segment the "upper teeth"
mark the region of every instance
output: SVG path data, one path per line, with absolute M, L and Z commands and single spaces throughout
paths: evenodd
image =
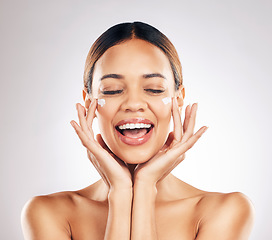
M 128 129 L 143 128 L 150 128 L 151 126 L 151 124 L 137 123 L 136 124 L 132 123 L 126 123 L 128 124 L 124 124 L 117 127 L 120 129 Z

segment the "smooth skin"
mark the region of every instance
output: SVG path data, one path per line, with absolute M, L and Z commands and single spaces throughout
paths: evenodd
M 199 139 L 208 128 L 204 126 L 194 133 L 196 119 L 197 103 L 186 106 L 184 124 L 181 120 L 181 110 L 183 105 L 184 91 L 183 85 L 178 91 L 174 91 L 174 82 L 169 63 L 167 57 L 156 47 L 144 41 L 134 39 L 108 49 L 96 64 L 93 85 L 93 93 L 90 97 L 84 88 L 83 94 L 85 105 L 77 104 L 79 124 L 72 120 L 71 123 L 83 145 L 87 150 L 88 157 L 101 176 L 102 179 L 82 190 L 57 193 L 35 197 L 26 204 L 22 213 L 22 223 L 25 240 L 64 240 L 68 239 L 79 240 L 103 239 L 107 240 L 174 239 L 219 240 L 241 240 L 248 239 L 253 223 L 254 210 L 250 201 L 244 194 L 237 192 L 228 194 L 203 191 L 193 187 L 172 175 L 171 171 L 185 158 L 185 154 Z M 119 140 L 114 132 L 114 127 L 117 122 L 123 119 L 136 116 L 145 117 L 155 122 L 154 133 L 148 142 L 139 146 L 127 146 Z M 152 73 L 159 72 L 166 76 L 166 80 L 160 78 L 142 79 L 143 73 Z M 100 124 L 101 135 L 93 136 L 92 123 L 96 116 Z M 109 73 L 120 73 L 123 79 L 107 79 L 100 81 L 101 76 Z M 103 95 L 105 88 L 111 91 L 122 88 L 123 93 L 111 96 Z M 162 98 L 167 96 L 172 98 L 171 104 L 165 105 L 159 105 Z M 165 91 L 155 95 L 146 90 L 150 88 L 162 89 Z M 107 101 L 103 108 L 97 104 L 97 99 L 102 97 Z M 174 126 L 173 132 L 168 134 L 168 128 L 172 115 Z

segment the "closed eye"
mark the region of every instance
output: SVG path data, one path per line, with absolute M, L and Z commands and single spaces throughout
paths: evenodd
M 114 91 L 102 91 L 103 94 L 108 95 L 112 95 L 122 93 L 123 90 L 116 90 Z
M 110 95 L 119 94 L 123 92 L 123 90 L 113 90 L 115 91 L 111 90 L 113 91 L 102 91 L 101 90 L 102 94 L 106 95 Z M 153 89 L 144 89 L 145 91 L 150 92 L 155 94 L 159 94 L 165 92 L 165 90 Z
M 152 89 L 145 89 L 145 91 L 153 93 L 158 93 L 156 94 L 161 93 L 162 93 L 166 90 Z

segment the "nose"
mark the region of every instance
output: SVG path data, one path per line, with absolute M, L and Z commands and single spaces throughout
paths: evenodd
M 122 104 L 121 109 L 126 112 L 144 112 L 148 106 L 146 101 L 144 99 L 142 95 L 138 92 L 134 90 L 131 91 L 127 93 L 125 98 Z

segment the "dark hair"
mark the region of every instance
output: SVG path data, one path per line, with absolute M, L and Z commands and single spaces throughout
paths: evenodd
M 174 46 L 166 36 L 157 29 L 152 26 L 142 22 L 134 22 L 130 23 L 121 23 L 113 26 L 103 33 L 93 44 L 89 52 L 85 63 L 84 78 L 84 87 L 87 89 L 87 93 L 91 94 L 93 73 L 95 64 L 100 57 L 111 47 L 131 39 L 139 39 L 144 40 L 160 48 L 165 54 L 168 58 L 173 72 L 175 83 L 175 89 L 178 90 L 180 85 L 182 85 L 183 81 L 182 74 L 182 69 L 180 61 L 176 50 Z

